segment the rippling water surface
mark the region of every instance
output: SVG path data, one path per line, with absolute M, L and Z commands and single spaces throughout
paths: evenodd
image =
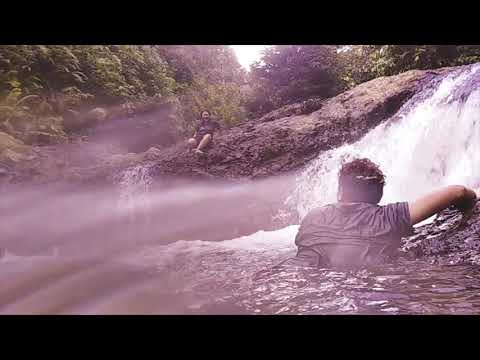
M 167 245 L 147 247 L 133 253 L 122 254 L 107 260 L 72 260 L 59 256 L 15 257 L 7 254 L 1 265 L 0 313 L 120 314 L 477 314 L 480 308 L 480 269 L 470 266 L 437 266 L 422 261 L 400 260 L 396 263 L 370 269 L 350 270 L 312 269 L 274 266 L 295 253 L 292 238 L 296 231 L 296 225 L 276 232 L 260 232 L 249 237 L 220 242 L 182 241 Z

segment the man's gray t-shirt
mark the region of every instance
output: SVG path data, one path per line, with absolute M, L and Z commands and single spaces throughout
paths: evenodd
M 339 203 L 327 205 L 311 211 L 303 220 L 295 240 L 298 250 L 297 259 L 307 261 L 309 265 L 324 266 L 373 264 L 382 262 L 391 257 L 395 250 L 399 248 L 401 238 L 411 234 L 413 229 L 411 223 L 408 203 L 402 202 L 382 206 L 366 203 Z

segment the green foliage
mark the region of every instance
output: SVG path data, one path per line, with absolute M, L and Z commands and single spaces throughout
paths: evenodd
M 0 99 L 4 99 L 10 96 L 16 97 L 31 94 L 37 94 L 47 98 L 55 98 L 59 94 L 74 94 L 75 99 L 71 102 L 78 105 L 78 100 L 89 101 L 91 105 L 106 105 L 123 101 L 127 99 L 136 100 L 154 96 L 167 96 L 173 94 L 175 86 L 175 80 L 167 76 L 166 62 L 161 59 L 150 49 L 139 46 L 133 46 L 71 45 L 67 46 L 53 45 L 15 45 L 15 46 L 0 46 Z
M 273 46 L 265 51 L 262 59 L 253 66 L 250 75 L 251 94 L 248 101 L 247 107 L 252 116 L 259 116 L 287 104 L 301 101 L 314 97 L 328 97 L 333 96 L 346 89 L 377 77 L 394 75 L 412 69 L 433 69 L 446 66 L 452 66 L 468 64 L 480 61 L 480 46 L 476 45 L 373 45 L 331 46 L 313 45 L 307 46 L 291 45 L 289 46 Z
M 376 76 L 372 70 L 373 58 L 377 46 L 364 45 L 366 46 L 352 46 L 341 48 L 339 49 L 338 56 L 339 65 L 342 69 L 342 79 L 348 88 L 350 88 L 356 85 L 372 79 Z
M 392 75 L 412 69 L 431 69 L 446 66 L 463 65 L 480 61 L 480 45 L 362 45 L 348 46 L 296 45 L 271 47 L 266 50 L 262 59 L 253 66 L 248 75 L 239 64 L 231 47 L 222 45 L 157 45 L 153 46 L 133 45 L 1 45 L 0 50 L 0 130 L 17 134 L 30 125 L 50 118 L 61 119 L 99 106 L 103 107 L 132 104 L 167 103 L 174 104 L 177 128 L 184 133 L 190 133 L 196 125 L 201 110 L 208 109 L 225 126 L 232 126 L 244 120 L 248 111 L 251 117 L 258 116 L 287 104 L 315 97 L 330 97 L 347 88 L 380 76 Z
M 478 62 L 480 62 L 480 45 L 459 45 L 461 46 L 457 46 L 458 56 L 455 60 L 455 65 L 463 65 L 470 64 Z
M 190 85 L 200 78 L 210 84 L 227 83 L 235 83 L 240 84 L 245 82 L 246 78 L 245 70 L 239 64 L 232 49 L 228 46 L 222 45 L 171 45 L 169 46 L 155 46 L 155 49 L 160 56 L 166 60 L 170 68 L 170 74 L 178 83 Z
M 200 116 L 199 115 L 201 111 L 207 109 L 211 112 L 212 116 L 227 126 L 231 126 L 240 123 L 245 117 L 245 110 L 243 106 L 245 102 L 245 97 L 240 87 L 236 83 L 214 84 L 209 84 L 204 80 L 199 80 L 194 87 L 183 93 L 180 99 L 183 105 L 182 111 L 183 129 L 186 132 L 192 132 Z
M 123 45 L 117 46 L 100 46 L 73 46 L 73 51 L 81 61 L 84 72 L 87 76 L 88 81 L 78 87 L 83 91 L 93 94 L 98 98 L 98 102 L 104 105 L 126 100 L 136 101 L 151 97 L 160 97 L 172 95 L 176 85 L 174 80 L 167 75 L 166 63 L 160 58 L 148 47 Z
M 470 64 L 480 61 L 480 46 L 476 45 L 363 45 L 352 46 L 346 51 L 340 53 L 339 57 L 345 69 L 344 76 L 344 80 L 351 86 L 367 81 L 380 76 L 388 76 L 414 69 L 433 69 L 443 67 Z
M 198 109 L 209 108 L 225 125 L 232 125 L 243 119 L 243 98 L 240 89 L 245 80 L 245 73 L 237 61 L 232 49 L 227 46 L 154 46 L 120 45 L 6 45 L 0 47 L 0 123 L 19 118 L 46 116 L 64 116 L 96 107 L 123 104 L 155 102 L 159 100 L 176 104 L 178 125 L 181 131 L 190 131 L 198 118 Z M 35 95 L 35 101 L 17 104 L 23 97 Z
M 266 49 L 261 61 L 253 65 L 250 76 L 252 87 L 252 98 L 249 103 L 249 110 L 256 114 L 261 114 L 290 103 L 301 101 L 314 97 L 328 97 L 338 94 L 345 86 L 341 78 L 341 68 L 337 60 L 337 54 L 335 46 L 311 45 L 290 45 L 286 46 L 274 46 Z
M 245 72 L 238 62 L 232 49 L 227 46 L 204 45 L 185 46 L 156 46 L 155 49 L 160 56 L 166 59 L 170 69 L 170 74 L 177 82 L 175 93 L 178 97 L 181 104 L 179 115 L 181 121 L 179 125 L 182 132 L 188 133 L 192 132 L 199 118 L 199 112 L 205 109 L 210 110 L 213 116 L 226 126 L 231 126 L 237 124 L 245 118 L 244 106 L 246 99 L 243 89 L 246 79 Z

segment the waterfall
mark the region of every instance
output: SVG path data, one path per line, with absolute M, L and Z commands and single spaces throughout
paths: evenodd
M 122 172 L 118 179 L 118 184 L 120 188 L 120 192 L 118 208 L 121 211 L 134 211 L 140 209 L 148 210 L 150 204 L 149 191 L 152 184 L 153 180 L 149 172 L 149 168 L 142 165 L 138 165 Z
M 151 227 L 153 204 L 152 200 L 151 187 L 153 183 L 153 178 L 150 174 L 150 167 L 143 165 L 138 165 L 128 169 L 119 174 L 117 181 L 120 193 L 116 208 L 117 214 L 124 217 L 125 221 L 123 225 L 123 237 L 128 240 L 131 244 L 140 244 L 143 238 L 149 235 Z
M 358 142 L 350 144 L 322 153 L 298 175 L 294 192 L 288 197 L 286 204 L 302 218 L 312 209 L 327 203 L 336 201 L 337 185 L 337 176 L 342 161 L 357 157 L 366 157 L 378 164 L 386 176 L 386 186 L 381 204 L 391 202 L 412 200 L 441 186 L 459 183 L 479 190 L 480 147 L 480 64 L 460 68 L 440 80 L 436 79 L 406 103 L 393 118 L 372 130 Z

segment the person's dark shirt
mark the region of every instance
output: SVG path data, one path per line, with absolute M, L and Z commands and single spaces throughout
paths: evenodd
M 211 134 L 213 136 L 214 132 L 219 130 L 220 129 L 220 125 L 215 121 L 209 119 L 207 120 L 201 120 L 196 129 L 197 136 L 203 136 L 207 134 Z
M 395 203 L 382 206 L 366 203 L 340 203 L 323 206 L 312 211 L 303 219 L 295 240 L 298 250 L 297 257 L 306 260 L 311 265 L 322 266 L 351 265 L 355 266 L 383 262 L 390 258 L 400 246 L 401 238 L 410 235 L 413 229 L 411 223 L 408 202 Z

